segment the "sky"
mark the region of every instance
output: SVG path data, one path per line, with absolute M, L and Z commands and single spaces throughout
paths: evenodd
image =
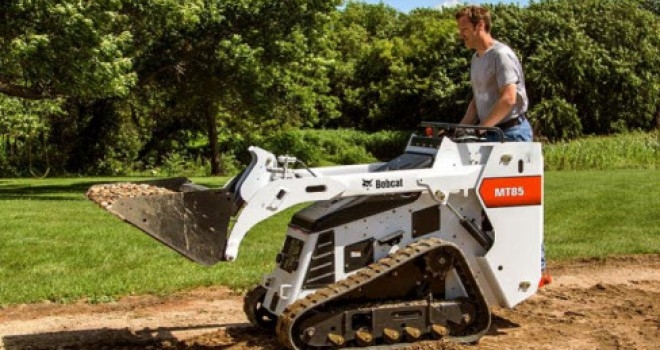
M 432 8 L 439 8 L 443 6 L 452 6 L 464 4 L 504 3 L 512 3 L 524 6 L 528 4 L 529 0 L 358 0 L 358 1 L 375 4 L 382 2 L 402 12 L 408 12 L 413 9 L 421 7 Z

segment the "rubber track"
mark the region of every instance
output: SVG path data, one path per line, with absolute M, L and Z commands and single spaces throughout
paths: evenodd
M 437 238 L 428 238 L 413 243 L 389 256 L 371 264 L 345 279 L 320 289 L 288 306 L 279 317 L 276 328 L 276 333 L 280 342 L 292 350 L 301 350 L 295 343 L 292 337 L 297 335 L 291 334 L 296 321 L 307 312 L 320 305 L 358 288 L 370 282 L 379 276 L 393 271 L 398 267 L 407 262 L 431 251 L 448 244 Z M 463 275 L 458 271 L 461 282 L 468 278 L 474 281 L 474 286 L 465 285 L 468 295 L 478 297 L 479 300 L 473 301 L 479 306 L 476 319 L 487 317 L 489 321 L 484 329 L 474 334 L 468 334 L 458 337 L 447 337 L 458 342 L 477 342 L 488 329 L 490 324 L 490 312 L 487 304 L 470 269 L 469 272 L 470 276 Z M 410 343 L 399 343 L 390 345 L 381 345 L 366 347 L 359 347 L 359 349 L 370 350 L 401 349 L 402 346 L 411 345 Z M 341 349 L 349 349 L 348 346 Z M 467 262 L 463 261 L 468 268 Z

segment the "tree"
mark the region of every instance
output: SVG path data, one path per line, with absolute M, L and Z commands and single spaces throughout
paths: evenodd
M 79 96 L 85 98 L 95 98 L 109 96 L 125 96 L 134 84 L 136 76 L 132 69 L 131 58 L 125 54 L 132 44 L 132 34 L 124 28 L 128 18 L 120 13 L 122 6 L 121 1 L 29 1 L 7 0 L 0 3 L 0 92 L 10 96 L 28 99 L 52 99 L 65 96 Z
M 0 28 L 0 93 L 27 99 L 59 99 L 67 117 L 55 120 L 50 141 L 58 144 L 68 171 L 85 172 L 102 162 L 133 161 L 130 154 L 145 155 L 163 152 L 161 140 L 175 137 L 182 141 L 204 130 L 210 139 L 213 173 L 219 172 L 217 141 L 218 125 L 251 126 L 270 128 L 314 122 L 319 117 L 336 117 L 333 98 L 325 94 L 328 88 L 323 72 L 327 64 L 318 53 L 323 44 L 323 27 L 339 4 L 339 0 L 313 1 L 296 0 L 273 2 L 258 0 L 213 0 L 144 2 L 135 0 L 113 0 L 82 2 L 69 0 L 29 2 L 3 1 Z M 242 129 L 230 132 L 246 132 Z
M 206 130 L 209 140 L 213 173 L 221 172 L 217 143 L 220 127 L 232 128 L 229 134 L 262 132 L 287 126 L 313 125 L 320 115 L 331 118 L 337 113 L 333 109 L 333 99 L 325 95 L 327 84 L 324 72 L 325 61 L 316 51 L 323 47 L 323 28 L 339 1 L 289 1 L 283 2 L 207 0 L 196 11 L 198 21 L 195 25 L 178 28 L 176 33 L 157 38 L 150 47 L 154 51 L 141 57 L 143 61 L 139 66 L 157 74 L 137 73 L 152 87 L 169 91 L 165 98 L 172 107 L 172 120 L 180 119 L 191 121 L 189 131 L 199 131 L 199 125 Z
M 341 13 L 334 33 L 341 59 L 333 76 L 334 90 L 342 99 L 343 124 L 369 130 L 392 129 L 412 129 L 422 120 L 458 121 L 465 108 L 468 88 L 467 75 L 467 54 L 456 41 L 454 17 L 447 12 L 432 10 L 416 10 L 406 16 L 384 5 L 369 5 L 358 3 L 349 3 Z
M 650 129 L 659 110 L 660 90 L 660 26 L 657 16 L 641 7 L 639 1 L 589 0 L 578 2 L 563 0 L 546 1 L 531 4 L 524 10 L 513 7 L 496 7 L 497 18 L 501 20 L 495 27 L 502 39 L 521 52 L 527 76 L 528 91 L 532 105 L 531 114 L 538 118 L 545 118 L 541 112 L 533 110 L 534 106 L 547 110 L 566 110 L 567 105 L 575 108 L 582 123 L 567 125 L 561 123 L 538 120 L 537 131 L 543 134 L 554 135 L 604 134 L 631 129 Z M 577 127 L 581 129 L 564 132 L 557 130 L 542 130 L 548 128 Z M 559 105 L 552 107 L 543 101 L 556 101 Z M 556 121 L 561 119 L 546 116 Z

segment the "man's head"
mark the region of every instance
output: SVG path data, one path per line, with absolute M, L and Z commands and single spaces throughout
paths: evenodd
M 485 8 L 477 6 L 468 6 L 460 9 L 455 15 L 458 25 L 460 38 L 464 40 L 466 47 L 473 49 L 477 49 L 478 41 L 483 40 L 485 36 L 490 36 L 491 22 L 491 18 L 489 10 Z

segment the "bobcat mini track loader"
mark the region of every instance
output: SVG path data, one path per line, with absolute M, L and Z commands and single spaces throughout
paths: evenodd
M 133 184 L 97 185 L 90 188 L 87 196 L 109 211 L 190 259 L 204 265 L 237 259 L 240 242 L 255 224 L 291 206 L 306 202 L 314 202 L 293 215 L 274 270 L 245 296 L 244 310 L 252 323 L 272 330 L 283 344 L 290 349 L 319 349 L 364 347 L 397 348 L 426 339 L 444 339 L 460 342 L 475 342 L 489 329 L 491 305 L 510 308 L 536 293 L 541 273 L 541 246 L 543 234 L 543 160 L 540 143 L 494 142 L 454 137 L 446 130 L 485 129 L 503 136 L 498 129 L 429 122 L 422 124 L 422 132 L 411 136 L 403 154 L 386 163 L 295 169 L 296 158 L 286 156 L 278 157 L 262 149 L 251 146 L 252 163 L 223 188 L 209 189 L 179 178 Z

